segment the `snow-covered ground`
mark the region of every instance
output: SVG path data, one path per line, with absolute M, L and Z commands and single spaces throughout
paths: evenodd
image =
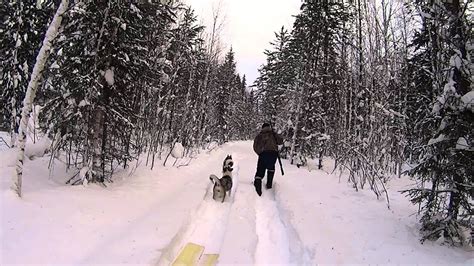
M 341 178 L 316 170 L 311 171 L 293 166 L 284 161 L 285 176 L 281 176 L 278 170 L 275 179 L 275 188 L 258 197 L 252 184 L 256 161 L 250 142 L 236 142 L 227 144 L 208 153 L 204 151 L 186 167 L 158 166 L 151 170 L 142 164 L 130 175 L 125 171 L 116 175 L 117 180 L 105 188 L 97 185 L 79 186 L 64 185 L 64 181 L 75 173 L 66 171 L 60 163 L 56 163 L 52 173 L 47 169 L 49 158 L 26 159 L 23 198 L 19 199 L 9 190 L 15 157 L 12 149 L 0 149 L 1 228 L 0 235 L 1 243 L 0 264 L 85 264 L 127 264 L 166 265 L 185 243 L 192 242 L 204 245 L 207 253 L 220 253 L 219 265 L 251 264 L 297 264 L 442 264 L 449 265 L 458 264 L 473 265 L 473 252 L 430 243 L 420 244 L 417 225 L 416 208 L 397 192 L 411 184 L 407 178 L 395 179 L 389 184 L 391 204 L 390 211 L 383 200 L 377 200 L 370 191 L 355 191 Z M 220 175 L 223 160 L 228 153 L 234 157 L 234 186 L 231 198 L 222 203 L 214 202 L 210 195 L 211 184 L 209 174 Z

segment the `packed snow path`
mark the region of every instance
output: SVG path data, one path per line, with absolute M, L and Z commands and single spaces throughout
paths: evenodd
M 248 156 L 248 145 L 229 144 L 228 151 L 232 154 L 235 165 L 233 173 L 233 182 L 232 197 L 226 199 L 224 203 L 217 202 L 212 199 L 212 185 L 208 186 L 203 200 L 199 206 L 190 216 L 187 222 L 175 236 L 159 260 L 157 265 L 169 265 L 187 243 L 194 243 L 205 247 L 204 253 L 211 254 L 221 254 L 218 264 L 233 264 L 242 263 L 243 259 L 247 263 L 258 265 L 275 264 L 286 265 L 301 262 L 302 254 L 296 254 L 292 257 L 290 253 L 290 244 L 295 245 L 293 249 L 301 251 L 301 242 L 289 241 L 288 222 L 283 222 L 275 196 L 278 184 L 271 190 L 265 190 L 262 197 L 258 197 L 253 186 L 254 169 L 250 166 L 256 163 L 255 157 Z M 242 249 L 250 251 L 248 256 L 233 256 L 240 253 Z M 248 232 L 242 232 L 241 222 L 247 223 Z M 244 178 L 240 181 L 240 163 L 246 166 L 242 171 Z M 237 248 L 241 249 L 238 252 L 231 252 Z M 255 245 L 255 248 L 248 248 Z
M 229 145 L 228 149 L 233 151 L 240 165 L 240 179 L 239 189 L 236 195 L 234 204 L 232 208 L 229 224 L 222 250 L 221 257 L 219 262 L 223 264 L 252 264 L 263 265 L 268 263 L 287 265 L 291 263 L 300 264 L 304 258 L 302 245 L 287 216 L 284 215 L 285 211 L 280 211 L 282 208 L 279 203 L 278 192 L 278 183 L 281 177 L 279 171 L 275 177 L 275 187 L 271 190 L 264 190 L 261 198 L 256 193 L 253 184 L 253 179 L 255 175 L 257 156 L 251 151 L 251 145 L 243 143 L 233 143 Z M 291 244 L 293 246 L 290 251 Z M 245 255 L 242 256 L 242 251 Z
M 178 255 L 182 248 L 188 243 L 194 243 L 205 247 L 205 254 L 219 254 L 220 250 L 226 231 L 229 215 L 234 197 L 227 197 L 223 203 L 214 201 L 212 197 L 212 184 L 210 183 L 207 189 L 202 202 L 190 215 L 187 221 L 176 235 L 159 260 L 157 265 L 170 265 Z M 238 164 L 234 164 L 233 179 L 234 184 L 231 190 L 231 195 L 235 195 L 238 185 L 238 176 L 239 168 Z
M 259 265 L 272 264 L 282 264 L 286 265 L 291 263 L 290 258 L 289 244 L 288 237 L 285 226 L 281 219 L 274 197 L 273 191 L 264 191 L 262 198 L 257 200 L 256 205 L 256 232 L 258 240 L 255 255 L 255 264 Z

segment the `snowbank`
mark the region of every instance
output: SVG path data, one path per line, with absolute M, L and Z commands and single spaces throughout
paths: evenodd
M 46 135 L 39 140 L 34 143 L 30 142 L 27 142 L 25 149 L 25 156 L 27 156 L 30 160 L 39 157 L 43 157 L 49 150 L 51 145 L 51 141 Z
M 225 265 L 268 263 L 273 258 L 276 263 L 300 265 L 305 264 L 455 264 L 472 265 L 472 253 L 463 250 L 426 242 L 423 246 L 419 241 L 417 208 L 397 192 L 412 184 L 407 178 L 395 178 L 389 185 L 391 200 L 391 210 L 387 210 L 385 202 L 376 200 L 371 191 L 365 190 L 357 192 L 346 183 L 347 175 L 339 178 L 318 170 L 312 172 L 290 165 L 284 159 L 285 177 L 276 172 L 274 199 L 265 189 L 263 197 L 257 197 L 252 184 L 257 158 L 253 153 L 251 142 L 237 142 L 223 145 L 209 153 L 203 152 L 187 167 L 164 167 L 157 162 L 153 171 L 144 166 L 145 158 L 131 177 L 128 172 L 119 172 L 115 182 L 104 187 L 91 184 L 87 187 L 64 185 L 64 181 L 76 173 L 57 163 L 51 173 L 47 168 L 49 158 L 45 157 L 26 162 L 25 166 L 23 199 L 18 199 L 9 189 L 14 164 L 6 163 L 13 149 L 0 152 L 0 190 L 1 228 L 0 264 L 65 264 L 69 265 L 126 264 L 155 264 L 179 233 L 189 224 L 202 229 L 193 234 L 205 244 L 220 254 L 219 263 Z M 232 153 L 235 163 L 239 165 L 239 178 L 231 203 L 205 205 L 206 192 L 210 185 L 209 174 L 221 174 L 223 158 Z M 331 163 L 326 160 L 323 164 L 331 169 Z M 275 249 L 283 252 L 275 255 Z

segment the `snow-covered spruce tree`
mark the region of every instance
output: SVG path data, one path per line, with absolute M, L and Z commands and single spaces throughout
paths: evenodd
M 328 124 L 331 118 L 330 113 L 335 96 L 333 90 L 337 89 L 337 76 L 335 72 L 338 68 L 337 54 L 336 50 L 338 37 L 343 30 L 343 22 L 348 19 L 348 14 L 345 9 L 344 3 L 337 1 L 304 1 L 301 7 L 301 12 L 296 18 L 293 28 L 291 41 L 281 54 L 286 65 L 282 67 L 277 65 L 276 69 L 281 69 L 290 75 L 286 77 L 280 73 L 276 73 L 274 80 L 278 90 L 286 90 L 286 96 L 275 94 L 275 99 L 286 98 L 291 116 L 278 119 L 281 124 L 287 125 L 288 136 L 291 140 L 291 160 L 302 165 L 305 157 L 321 157 L 328 134 L 331 134 Z M 282 31 L 279 35 L 283 40 L 285 35 Z M 271 82 L 265 82 L 271 86 Z M 271 60 L 272 54 L 269 54 Z
M 167 53 L 167 57 L 172 69 L 170 82 L 164 87 L 167 93 L 164 97 L 163 105 L 164 111 L 161 119 L 156 123 L 164 124 L 164 137 L 160 144 L 164 145 L 174 146 L 176 142 L 181 143 L 185 148 L 187 152 L 198 143 L 194 130 L 199 126 L 199 115 L 202 110 L 198 99 L 203 96 L 203 88 L 199 81 L 203 78 L 203 70 L 198 68 L 199 60 L 203 60 L 203 53 L 202 49 L 203 40 L 199 37 L 203 30 L 203 26 L 197 24 L 197 18 L 191 8 L 185 7 L 183 11 L 178 15 L 177 24 L 170 32 L 170 43 Z
M 48 22 L 51 18 L 54 11 L 53 1 L 43 1 L 41 5 L 37 4 L 37 0 L 29 0 L 25 1 L 6 1 L 0 5 L 0 95 L 0 101 L 1 105 L 0 114 L 0 128 L 10 132 L 11 136 L 11 146 L 15 145 L 20 119 L 22 103 L 34 64 L 47 28 Z
M 240 86 L 238 89 L 238 94 L 236 97 L 236 101 L 238 103 L 235 109 L 235 113 L 233 119 L 233 125 L 236 129 L 234 139 L 244 140 L 253 139 L 255 136 L 255 130 L 259 121 L 258 118 L 258 114 L 256 108 L 256 100 L 253 92 L 248 90 L 247 85 L 246 76 L 244 75 L 241 80 Z
M 465 8 L 472 8 L 471 4 L 456 0 L 447 2 L 441 1 L 419 2 L 422 11 L 427 10 L 421 14 L 427 31 L 435 35 L 426 42 L 426 46 L 433 51 L 435 56 L 431 58 L 433 68 L 446 69 L 447 73 L 431 71 L 433 88 L 436 97 L 432 103 L 432 114 L 424 120 L 433 120 L 437 127 L 431 134 L 431 138 L 423 148 L 422 157 L 419 162 L 410 172 L 419 182 L 419 187 L 403 191 L 410 196 L 412 202 L 420 205 L 422 241 L 427 240 L 443 240 L 454 245 L 472 245 L 471 233 L 473 229 L 473 200 L 474 170 L 472 163 L 474 159 L 474 147 L 473 143 L 474 135 L 474 90 L 471 77 L 474 67 L 471 59 L 472 51 L 472 22 L 467 19 Z
M 289 49 L 292 42 L 292 35 L 283 26 L 278 33 L 275 33 L 275 40 L 271 43 L 272 49 L 266 50 L 265 54 L 267 57 L 266 62 L 259 70 L 259 75 L 256 80 L 254 85 L 258 89 L 252 93 L 252 97 L 256 99 L 258 117 L 261 116 L 261 120 L 274 122 L 274 127 L 280 130 L 286 140 L 286 144 L 281 153 L 282 158 L 289 158 L 290 151 L 288 145 L 292 139 L 296 139 L 296 135 L 293 134 L 295 125 L 293 122 L 297 119 L 300 105 L 303 98 L 299 91 L 304 87 L 297 86 L 298 77 L 297 74 L 298 67 L 302 64 L 295 58 L 298 58 L 298 52 L 294 49 Z
M 216 87 L 212 97 L 212 106 L 214 106 L 213 119 L 213 127 L 215 131 L 213 135 L 214 139 L 221 143 L 231 140 L 230 123 L 233 118 L 232 115 L 234 104 L 232 100 L 238 90 L 239 84 L 236 71 L 236 64 L 232 47 L 225 57 L 224 62 L 220 65 L 216 76 L 217 80 Z
M 350 180 L 356 189 L 368 186 L 379 196 L 385 194 L 384 183 L 392 173 L 400 172 L 405 144 L 403 136 L 406 129 L 405 94 L 408 90 L 405 82 L 400 82 L 401 67 L 407 55 L 407 43 L 398 40 L 407 40 L 406 16 L 400 16 L 404 11 L 402 3 L 395 1 L 309 1 L 303 1 L 300 13 L 296 17 L 286 50 L 286 55 L 275 48 L 267 56 L 268 62 L 261 70 L 257 83 L 261 100 L 268 96 L 267 101 L 259 101 L 270 107 L 259 106 L 261 112 L 272 112 L 272 94 L 284 103 L 288 116 L 275 118 L 279 123 L 286 126 L 291 144 L 289 149 L 293 163 L 304 164 L 306 158 L 317 157 L 322 158 L 326 154 L 336 159 L 336 165 L 350 171 Z M 290 75 L 288 81 L 284 81 L 285 74 L 278 73 L 278 69 L 285 69 Z M 284 55 L 278 59 L 277 54 Z M 278 94 L 283 89 L 284 93 Z
M 419 30 L 415 31 L 413 39 L 410 45 L 415 52 L 407 59 L 407 63 L 399 75 L 407 80 L 408 88 L 406 95 L 406 102 L 407 128 L 406 135 L 407 145 L 405 151 L 405 158 L 410 163 L 415 163 L 421 158 L 423 150 L 418 148 L 428 142 L 431 137 L 431 132 L 436 129 L 435 120 L 431 115 L 432 101 L 435 97 L 435 93 L 441 85 L 435 80 L 435 76 L 438 77 L 442 74 L 440 68 L 441 62 L 446 61 L 441 59 L 442 53 L 439 52 L 438 36 L 440 28 L 438 25 L 441 19 L 422 19 L 422 26 Z M 428 16 L 438 17 L 442 13 L 430 11 L 431 9 L 426 6 L 418 6 L 415 4 L 407 5 L 412 15 L 418 13 L 417 8 L 421 8 L 424 14 L 431 14 Z
M 179 10 L 175 25 L 171 26 L 166 35 L 168 40 L 163 59 L 166 63 L 166 73 L 169 78 L 168 82 L 157 89 L 156 99 L 150 103 L 150 110 L 157 110 L 150 113 L 151 126 L 155 130 L 150 130 L 148 135 L 152 136 L 150 142 L 148 161 L 153 165 L 155 154 L 160 156 L 163 151 L 179 142 L 184 145 L 186 154 L 197 151 L 193 148 L 204 147 L 206 143 L 216 141 L 220 143 L 230 140 L 242 138 L 243 130 L 239 112 L 244 104 L 245 92 L 242 88 L 242 82 L 236 73 L 234 58 L 220 63 L 219 59 L 220 49 L 218 44 L 219 34 L 217 23 L 218 18 L 214 17 L 214 23 L 208 40 L 204 36 L 204 28 L 196 23 L 197 20 L 192 10 L 182 5 L 178 5 Z M 224 121 L 221 116 L 222 111 L 229 118 Z M 168 162 L 165 158 L 164 163 Z
M 18 137 L 18 151 L 16 167 L 16 174 L 13 179 L 12 189 L 21 197 L 22 193 L 22 181 L 24 158 L 27 128 L 29 117 L 32 110 L 33 104 L 37 90 L 42 79 L 43 71 L 51 49 L 52 47 L 52 43 L 57 36 L 61 25 L 63 15 L 64 15 L 69 5 L 69 0 L 62 0 L 47 30 L 39 52 L 36 59 L 27 88 L 23 102 Z
M 198 127 L 200 123 L 199 119 L 199 113 L 204 111 L 199 104 L 199 98 L 203 97 L 202 78 L 203 70 L 198 68 L 199 60 L 203 60 L 203 54 L 201 49 L 204 41 L 200 36 L 204 30 L 203 26 L 197 24 L 197 18 L 193 10 L 188 7 L 185 11 L 182 22 L 179 29 L 179 34 L 180 38 L 176 40 L 180 48 L 177 52 L 181 53 L 183 62 L 181 62 L 182 71 L 180 73 L 179 85 L 182 89 L 180 105 L 177 107 L 182 110 L 180 115 L 175 122 L 176 133 L 180 135 L 180 142 L 187 148 L 196 147 L 199 142 L 194 132 Z M 172 138 L 176 139 L 177 135 Z
M 302 107 L 303 113 L 301 119 L 302 131 L 300 148 L 305 157 L 319 157 L 321 166 L 321 159 L 325 154 L 330 136 L 334 136 L 339 131 L 337 124 L 339 120 L 334 111 L 338 100 L 336 92 L 341 90 L 340 83 L 341 77 L 337 71 L 340 67 L 340 56 L 337 48 L 346 33 L 343 24 L 350 20 L 350 13 L 346 10 L 347 6 L 341 1 L 308 1 L 303 3 L 300 21 L 295 21 L 294 30 L 294 36 L 298 49 L 302 52 L 305 64 L 302 84 L 307 87 L 305 91 L 306 100 Z M 310 29 L 309 34 L 304 31 L 305 27 Z
M 285 115 L 289 107 L 289 101 L 292 97 L 288 94 L 292 94 L 293 86 L 295 79 L 295 69 L 293 66 L 289 46 L 291 35 L 283 26 L 278 33 L 275 33 L 275 39 L 271 44 L 273 49 L 264 51 L 267 58 L 265 63 L 259 70 L 259 77 L 256 79 L 255 84 L 259 90 L 262 114 L 265 120 L 272 120 L 273 117 L 277 121 L 273 121 L 275 127 L 282 129 L 286 127 L 286 122 L 287 118 Z
M 163 64 L 155 62 L 159 55 L 154 53 L 160 35 L 164 34 L 165 26 L 170 23 L 173 15 L 167 5 L 154 2 L 144 2 L 134 3 L 111 0 L 107 1 L 78 1 L 69 12 L 64 28 L 58 41 L 48 78 L 49 84 L 45 91 L 45 110 L 42 114 L 42 124 L 54 139 L 56 149 L 52 156 L 60 156 L 60 151 L 66 151 L 68 165 L 73 165 L 82 170 L 81 175 L 75 182 L 101 182 L 110 177 L 114 169 L 119 165 L 124 165 L 137 155 L 136 142 L 139 134 L 134 134 L 142 105 L 146 103 L 146 93 L 150 91 L 152 86 L 159 87 L 163 81 Z
M 213 90 L 212 89 L 215 83 L 215 74 L 218 66 L 217 61 L 214 61 L 213 57 L 206 48 L 206 42 L 199 42 L 199 44 L 196 48 L 195 56 L 197 60 L 195 67 L 195 81 L 196 95 L 192 98 L 195 106 L 192 111 L 195 122 L 195 126 L 193 129 L 192 139 L 195 139 L 197 147 L 204 147 L 206 143 L 211 139 L 209 134 L 211 126 L 210 119 L 213 108 L 210 108 L 209 104 Z

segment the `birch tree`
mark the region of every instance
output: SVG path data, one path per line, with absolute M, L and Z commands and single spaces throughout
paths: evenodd
M 51 49 L 52 43 L 58 34 L 59 28 L 61 25 L 62 17 L 68 8 L 69 2 L 68 0 L 62 0 L 48 28 L 40 50 L 36 60 L 26 92 L 23 104 L 19 129 L 18 146 L 18 151 L 16 167 L 16 174 L 13 181 L 13 189 L 21 198 L 22 192 L 22 180 L 26 139 L 26 135 L 29 116 L 30 115 L 35 97 L 49 53 Z
M 46 89 L 45 109 L 41 119 L 43 127 L 55 141 L 57 149 L 53 151 L 52 156 L 62 156 L 62 152 L 66 153 L 68 166 L 73 166 L 80 174 L 70 180 L 71 185 L 91 182 L 103 183 L 109 180 L 118 166 L 127 167 L 130 161 L 135 160 L 147 143 L 144 136 L 155 124 L 149 123 L 155 114 L 147 110 L 147 105 L 151 108 L 156 95 L 162 92 L 169 82 L 168 62 L 166 61 L 167 37 L 169 25 L 173 23 L 174 12 L 173 7 L 154 2 L 133 3 L 111 0 L 109 1 L 88 1 L 77 3 L 69 12 L 70 16 L 62 32 L 50 66 L 49 76 L 50 82 Z

